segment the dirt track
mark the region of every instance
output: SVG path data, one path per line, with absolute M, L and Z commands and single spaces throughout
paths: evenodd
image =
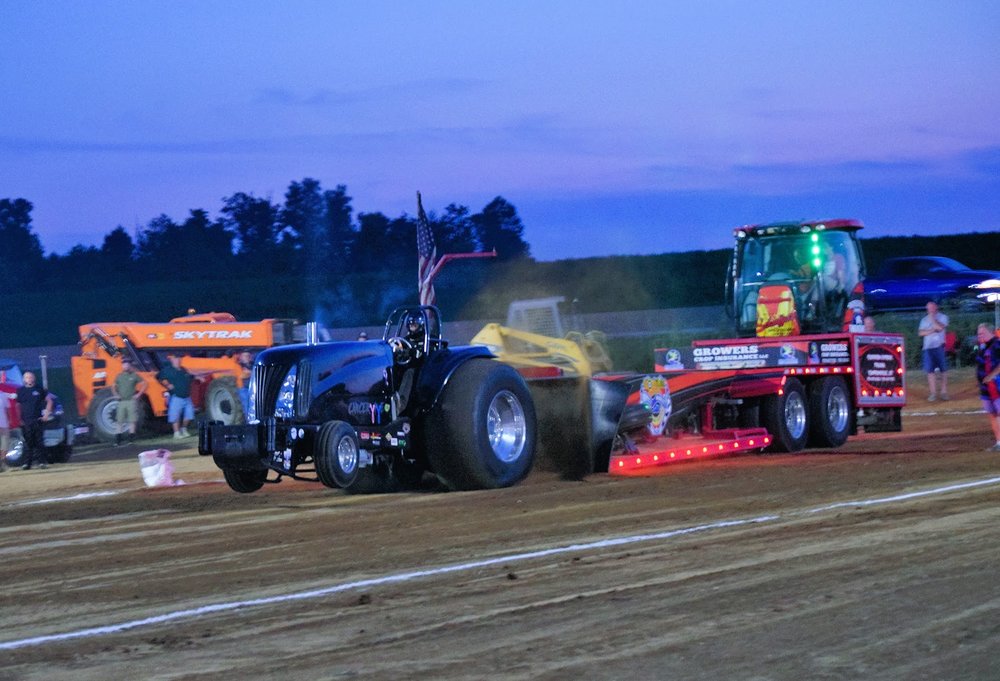
M 311 484 L 283 483 L 249 496 L 231 493 L 212 464 L 188 448 L 175 454 L 176 474 L 187 486 L 144 490 L 135 457 L 0 474 L 0 550 L 5 584 L 0 601 L 0 679 L 253 678 L 477 679 L 482 678 L 585 679 L 1000 679 L 1000 591 L 995 573 L 1000 547 L 1000 454 L 987 453 L 986 421 L 979 408 L 971 382 L 953 374 L 956 401 L 928 406 L 916 385 L 902 434 L 862 435 L 840 450 L 796 456 L 747 456 L 673 465 L 649 477 L 623 479 L 600 475 L 572 483 L 538 472 L 517 488 L 485 492 L 349 496 Z M 918 493 L 929 494 L 874 504 L 831 505 Z M 117 631 L 111 626 L 160 616 L 169 619 Z M 60 502 L 52 498 L 102 491 L 113 495 Z M 216 612 L 189 612 L 213 604 Z

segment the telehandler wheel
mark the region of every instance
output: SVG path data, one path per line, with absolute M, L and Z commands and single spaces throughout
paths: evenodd
M 846 383 L 841 376 L 829 376 L 811 383 L 808 392 L 810 433 L 808 442 L 815 447 L 835 448 L 845 444 L 851 431 L 852 419 L 852 406 Z
M 206 418 L 210 421 L 217 421 L 225 425 L 238 425 L 245 422 L 245 417 L 240 396 L 233 377 L 221 377 L 212 380 L 205 393 L 205 406 Z
M 250 470 L 226 467 L 222 469 L 227 484 L 235 491 L 241 493 L 251 493 L 257 491 L 262 488 L 265 483 L 267 475 L 267 469 L 257 470 Z
M 321 426 L 315 447 L 314 456 L 315 467 L 320 481 L 329 488 L 347 488 L 356 482 L 359 474 L 360 449 L 355 431 L 350 425 L 342 421 L 331 420 Z
M 776 452 L 796 452 L 804 449 L 809 433 L 809 414 L 805 390 L 801 382 L 790 377 L 786 382 L 781 395 L 769 395 L 762 399 L 760 409 L 761 424 L 769 431 L 772 437 L 772 443 L 767 451 Z
M 534 461 L 537 432 L 535 410 L 531 396 L 522 378 L 513 368 L 493 360 L 473 359 L 458 368 L 448 381 L 440 398 L 426 419 L 425 448 L 430 467 L 442 482 L 451 489 L 463 490 L 506 487 L 517 483 L 529 473 Z
M 101 441 L 109 443 L 114 442 L 118 434 L 117 409 L 119 399 L 114 394 L 111 388 L 105 387 L 95 392 L 88 408 L 87 419 L 93 427 L 95 436 Z

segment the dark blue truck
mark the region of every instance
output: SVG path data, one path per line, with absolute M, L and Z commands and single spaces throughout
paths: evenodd
M 865 294 L 868 308 L 875 311 L 921 309 L 931 300 L 943 305 L 953 305 L 961 309 L 978 310 L 984 308 L 985 300 L 979 297 L 987 289 L 977 287 L 989 280 L 1000 280 L 1000 271 L 974 270 L 951 258 L 931 256 L 915 256 L 891 258 L 884 261 L 876 275 L 867 277 L 865 284 Z

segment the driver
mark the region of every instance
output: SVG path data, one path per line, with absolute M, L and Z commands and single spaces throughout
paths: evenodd
M 411 359 L 420 359 L 424 353 L 424 344 L 425 338 L 424 327 L 424 323 L 422 315 L 415 313 L 411 313 L 407 319 L 406 326 L 405 338 L 412 346 Z

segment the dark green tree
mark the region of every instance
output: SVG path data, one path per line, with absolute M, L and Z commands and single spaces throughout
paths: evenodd
M 280 207 L 272 204 L 270 200 L 239 192 L 223 200 L 224 204 L 221 210 L 225 227 L 234 235 L 239 263 L 237 268 L 253 274 L 276 273 L 284 272 L 288 264 L 288 260 L 282 252 L 279 235 L 282 228 L 279 219 Z
M 433 215 L 430 221 L 437 243 L 438 253 L 466 253 L 475 251 L 478 245 L 476 239 L 476 228 L 469 211 L 467 207 L 452 203 L 445 207 L 445 213 L 439 217 Z
M 346 185 L 338 185 L 335 189 L 323 192 L 324 206 L 324 218 L 326 251 L 322 254 L 327 264 L 327 272 L 336 278 L 353 269 L 352 253 L 358 234 L 352 220 L 351 197 L 346 194 Z
M 165 214 L 151 220 L 147 228 L 140 232 L 136 251 L 145 271 L 155 278 L 162 280 L 186 281 L 209 278 L 214 279 L 223 278 L 233 273 L 232 236 L 226 229 L 222 221 L 211 221 L 207 212 L 201 209 L 193 209 L 185 222 L 179 225 Z
M 380 212 L 358 214 L 359 227 L 354 246 L 354 270 L 358 272 L 370 272 L 382 269 L 387 258 L 387 242 L 390 220 Z
M 285 203 L 280 214 L 280 221 L 283 228 L 283 239 L 292 246 L 298 255 L 297 260 L 299 273 L 312 277 L 316 277 L 322 274 L 323 255 L 329 251 L 329 244 L 325 227 L 325 203 L 320 184 L 316 179 L 306 178 L 299 182 L 292 182 L 285 194 Z
M 118 226 L 104 237 L 103 243 L 101 247 L 101 253 L 106 259 L 111 266 L 123 266 L 131 262 L 134 256 L 135 245 L 131 236 L 122 226 Z
M 481 249 L 487 251 L 496 249 L 498 260 L 508 260 L 524 257 L 530 257 L 530 248 L 523 237 L 524 227 L 513 205 L 498 195 L 482 211 L 471 218 L 475 228 L 475 233 Z
M 15 199 L 0 199 L 0 272 L 4 273 L 5 289 L 11 291 L 29 290 L 37 286 L 43 274 L 44 253 L 38 236 L 33 233 L 31 213 L 33 207 L 32 203 L 22 198 Z

